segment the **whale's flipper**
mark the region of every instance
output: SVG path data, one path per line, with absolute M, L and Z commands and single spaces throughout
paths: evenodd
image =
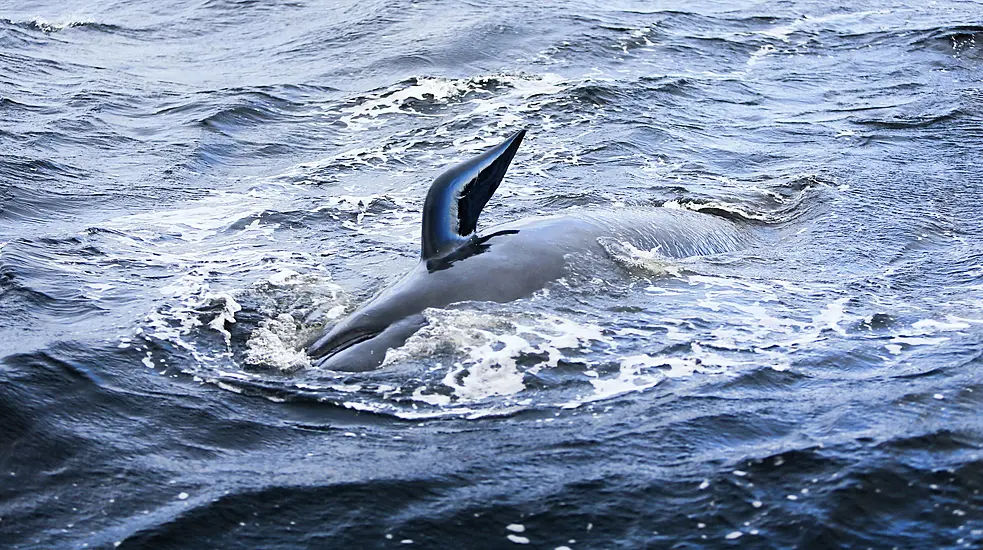
M 483 208 L 500 184 L 526 131 L 521 130 L 494 148 L 445 172 L 434 181 L 427 195 L 423 212 L 421 258 L 426 259 L 442 256 L 466 243 L 476 230 L 477 219 Z

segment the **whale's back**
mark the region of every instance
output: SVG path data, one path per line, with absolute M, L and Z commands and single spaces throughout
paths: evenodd
M 626 208 L 596 208 L 574 209 L 564 214 L 524 220 L 491 228 L 488 232 L 516 230 L 530 241 L 536 241 L 536 252 L 550 249 L 563 253 L 600 246 L 601 240 L 612 240 L 628 244 L 640 250 L 654 251 L 671 258 L 712 255 L 740 250 L 750 245 L 753 238 L 752 233 L 742 225 L 721 217 L 677 208 L 653 207 L 630 207 Z

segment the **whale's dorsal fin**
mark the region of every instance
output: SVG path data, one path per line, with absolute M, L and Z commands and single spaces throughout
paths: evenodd
M 423 214 L 421 258 L 426 259 L 441 256 L 461 246 L 474 234 L 479 214 L 501 182 L 525 133 L 522 129 L 497 146 L 444 172 L 432 184 L 425 201 Z

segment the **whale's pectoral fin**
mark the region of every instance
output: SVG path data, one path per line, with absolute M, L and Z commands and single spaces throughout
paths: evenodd
M 421 257 L 425 259 L 441 256 L 463 245 L 475 231 L 478 218 L 483 208 L 499 186 L 525 133 L 523 129 L 492 149 L 445 172 L 434 181 L 426 198 L 423 215 Z

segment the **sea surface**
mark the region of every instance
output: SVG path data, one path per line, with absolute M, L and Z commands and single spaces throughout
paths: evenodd
M 983 543 L 983 2 L 728 2 L 554 1 L 8 0 L 0 3 L 0 548 L 971 548 Z M 530 297 L 510 304 L 465 303 L 426 312 L 430 323 L 372 373 L 350 374 L 321 370 L 302 353 L 304 344 L 417 262 L 422 201 L 433 177 L 523 128 L 529 132 L 502 186 L 482 215 L 481 226 L 588 207 L 683 208 L 729 218 L 755 235 L 751 247 L 727 254 L 674 260 L 612 240 L 606 257 L 572 264 L 569 275 Z

